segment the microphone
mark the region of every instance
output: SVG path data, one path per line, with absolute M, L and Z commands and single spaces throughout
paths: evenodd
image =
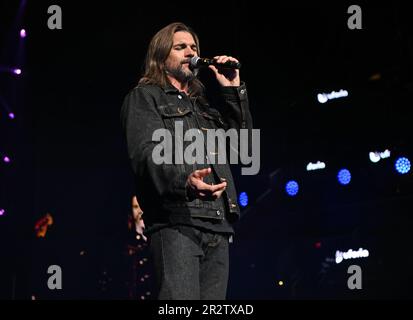
M 213 65 L 218 68 L 231 69 L 240 69 L 241 67 L 241 63 L 233 61 L 228 61 L 224 63 L 218 63 L 213 59 L 203 58 L 195 56 L 191 58 L 189 63 L 192 68 L 196 69 L 202 67 L 206 67 L 210 65 Z

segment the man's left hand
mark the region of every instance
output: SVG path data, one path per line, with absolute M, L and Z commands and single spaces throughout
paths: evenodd
M 233 86 L 237 87 L 240 86 L 240 80 L 239 69 L 218 68 L 212 65 L 208 66 L 215 74 L 217 80 L 221 85 L 222 86 Z M 214 59 L 218 63 L 224 63 L 228 61 L 240 62 L 238 60 L 232 57 L 228 56 L 215 56 Z

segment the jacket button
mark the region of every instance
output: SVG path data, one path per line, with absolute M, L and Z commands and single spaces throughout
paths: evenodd
M 178 99 L 182 99 L 182 96 L 180 95 L 178 95 Z
M 221 214 L 219 209 L 218 211 L 217 209 L 216 213 L 218 217 L 220 214 Z
M 241 89 L 240 92 L 242 95 L 245 94 L 246 89 L 245 91 L 245 89 Z

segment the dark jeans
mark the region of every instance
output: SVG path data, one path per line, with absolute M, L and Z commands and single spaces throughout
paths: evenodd
M 229 267 L 229 246 L 228 235 L 205 232 L 195 228 L 184 226 L 172 228 L 168 227 L 157 231 L 151 235 L 150 242 L 150 248 L 154 264 L 158 295 L 158 299 L 163 300 L 224 300 L 226 297 Z

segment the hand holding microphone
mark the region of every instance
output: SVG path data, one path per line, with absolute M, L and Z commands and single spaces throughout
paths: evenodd
M 227 61 L 223 63 L 219 63 L 217 58 L 215 59 L 203 58 L 195 56 L 190 59 L 190 66 L 195 69 L 198 68 L 212 65 L 219 68 L 228 69 L 240 69 L 242 64 L 234 59 L 232 60 L 227 60 Z
M 197 57 L 192 57 L 189 63 L 191 68 L 195 69 L 203 67 L 207 67 L 214 72 L 218 82 L 223 86 L 230 86 L 239 87 L 240 83 L 239 69 L 241 68 L 241 63 L 236 59 L 232 57 L 228 56 L 216 56 L 212 59 L 203 58 Z

